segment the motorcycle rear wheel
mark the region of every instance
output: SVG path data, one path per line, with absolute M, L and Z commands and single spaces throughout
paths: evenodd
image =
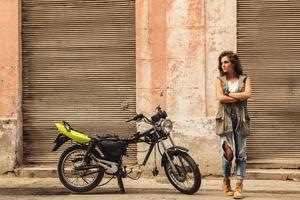
M 83 164 L 83 159 L 85 154 L 87 150 L 87 146 L 74 145 L 66 149 L 62 154 L 59 160 L 58 168 L 58 172 L 59 178 L 62 184 L 68 189 L 75 192 L 86 192 L 91 190 L 95 188 L 101 181 L 104 175 L 104 168 L 81 169 L 80 168 Z M 93 165 L 96 162 L 91 159 L 85 166 Z
M 170 162 L 167 160 L 164 165 L 165 172 L 168 179 L 171 184 L 179 191 L 185 194 L 193 194 L 198 191 L 201 185 L 201 176 L 200 171 L 196 163 L 195 162 L 188 154 L 184 153 L 178 153 L 171 156 L 170 156 L 173 163 L 178 172 L 178 173 L 173 171 Z

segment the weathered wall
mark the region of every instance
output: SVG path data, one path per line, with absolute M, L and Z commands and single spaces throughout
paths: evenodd
M 214 133 L 214 118 L 217 103 L 215 97 L 214 80 L 218 73 L 217 68 L 217 58 L 221 51 L 228 49 L 236 50 L 236 0 L 136 0 L 137 63 L 137 110 L 151 116 L 155 108 L 159 103 L 168 113 L 170 118 L 175 121 L 173 135 L 175 140 L 178 144 L 189 148 L 192 155 L 200 165 L 203 174 L 219 174 L 220 156 L 218 139 Z M 146 145 L 140 145 L 139 150 L 145 149 Z M 139 154 L 139 160 L 144 155 Z
M 21 55 L 20 48 L 21 50 L 20 37 L 20 20 L 21 22 L 20 9 L 21 1 L 17 0 L 7 0 L 5 1 L 0 1 L 0 50 L 0 104 L 0 175 L 5 172 L 13 170 L 14 166 L 16 165 L 17 161 L 22 159 L 22 147 L 21 143 L 22 139 L 21 128 L 21 88 Z
M 216 108 L 214 85 L 214 80 L 217 74 L 217 57 L 222 50 L 236 48 L 236 0 L 136 0 L 136 29 L 137 101 L 137 110 L 150 116 L 154 111 L 155 107 L 159 104 L 168 112 L 171 119 L 175 121 L 174 137 L 177 143 L 190 149 L 192 155 L 200 165 L 203 174 L 219 173 L 219 152 L 218 139 L 214 134 L 214 116 Z M 0 173 L 11 170 L 18 160 L 22 160 L 21 99 L 21 25 L 21 0 L 16 0 L 0 1 L 0 90 Z M 143 150 L 143 145 L 138 148 Z

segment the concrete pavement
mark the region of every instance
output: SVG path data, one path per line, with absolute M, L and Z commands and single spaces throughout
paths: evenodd
M 60 195 L 71 194 L 60 182 L 58 178 L 36 178 L 16 177 L 0 176 L 0 195 Z M 259 193 L 282 194 L 293 194 L 300 197 L 300 182 L 276 180 L 245 180 L 245 185 L 244 187 L 245 193 Z M 168 192 L 181 194 L 175 190 L 172 185 L 168 183 L 164 177 L 160 177 L 156 179 L 152 178 L 142 178 L 138 180 L 132 180 L 127 177 L 124 181 L 125 188 L 129 193 L 134 193 L 134 191 L 147 192 L 149 193 L 154 192 L 163 193 Z M 200 190 L 198 193 L 209 192 L 215 192 L 217 193 L 221 191 L 222 178 L 203 178 Z M 118 191 L 117 179 L 114 179 L 106 185 L 101 187 L 98 187 L 91 191 L 92 194 L 114 193 Z M 235 181 L 234 180 L 232 184 L 233 186 Z
M 58 195 L 8 195 L 0 196 L 0 200 L 231 200 L 234 198 L 224 196 L 221 192 L 217 192 L 201 191 L 201 193 L 197 193 L 194 195 L 187 195 L 178 193 L 174 191 L 163 191 L 163 192 L 155 190 L 151 190 L 151 192 L 144 192 L 143 190 L 139 190 L 129 190 L 125 195 L 111 192 L 103 193 L 78 194 Z M 258 193 L 245 193 L 245 200 L 299 200 L 299 194 L 280 194 Z

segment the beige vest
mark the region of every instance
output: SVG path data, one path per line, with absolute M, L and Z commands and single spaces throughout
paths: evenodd
M 238 119 L 238 123 L 237 127 L 238 131 L 246 137 L 246 136 L 250 135 L 250 118 L 248 112 L 247 105 L 247 101 L 241 101 L 233 104 L 227 103 L 228 104 L 223 103 L 219 103 L 219 106 L 218 111 L 216 117 L 216 134 L 221 136 L 227 133 L 233 132 L 232 122 L 230 116 L 232 109 L 236 109 Z M 245 81 L 247 77 L 248 76 L 242 75 L 239 76 L 238 85 L 238 91 L 236 92 L 241 92 L 245 91 Z M 228 82 L 225 75 L 220 77 L 217 77 L 221 80 L 223 92 L 228 88 Z

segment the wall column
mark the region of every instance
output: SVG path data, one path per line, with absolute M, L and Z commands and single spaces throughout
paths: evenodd
M 22 102 L 21 79 L 22 75 L 21 64 L 21 0 L 7 0 L 5 1 L 0 1 L 0 79 L 0 152 L 0 175 L 13 170 L 16 165 L 22 161 L 22 123 L 21 102 Z

